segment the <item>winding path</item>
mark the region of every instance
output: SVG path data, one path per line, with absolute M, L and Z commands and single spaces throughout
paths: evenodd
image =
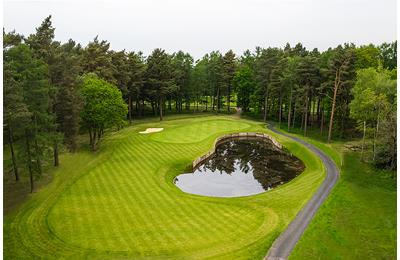
M 315 194 L 313 196 L 301 210 L 295 218 L 279 236 L 274 242 L 267 255 L 264 259 L 271 260 L 280 260 L 287 259 L 293 249 L 315 214 L 329 194 L 331 190 L 337 182 L 339 175 L 339 171 L 332 159 L 315 146 L 303 140 L 278 131 L 269 123 L 269 129 L 276 133 L 287 137 L 304 145 L 321 159 L 326 169 L 326 177 Z

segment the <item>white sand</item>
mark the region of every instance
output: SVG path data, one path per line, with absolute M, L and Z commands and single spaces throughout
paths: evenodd
M 147 134 L 151 133 L 160 132 L 164 130 L 164 128 L 148 128 L 144 131 L 138 132 L 141 134 Z

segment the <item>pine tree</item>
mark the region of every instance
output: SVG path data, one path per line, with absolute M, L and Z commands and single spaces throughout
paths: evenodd
M 51 19 L 51 15 L 46 18 L 38 28 L 36 28 L 36 33 L 29 36 L 26 41 L 32 50 L 35 57 L 42 60 L 48 65 L 50 86 L 48 94 L 50 103 L 48 113 L 52 119 L 48 120 L 41 130 L 47 132 L 47 140 L 51 140 L 53 143 L 54 166 L 58 166 L 59 162 L 58 151 L 58 146 L 62 139 L 61 135 L 57 130 L 55 104 L 57 103 L 57 93 L 59 90 L 57 86 L 62 78 L 58 77 L 57 67 L 59 63 L 56 56 L 56 53 L 61 43 L 54 41 L 55 33 L 54 35 L 55 29 L 52 25 Z M 34 149 L 38 149 L 38 142 L 35 141 Z
M 77 138 L 80 125 L 80 111 L 82 107 L 82 103 L 79 91 L 79 87 L 77 79 L 82 72 L 81 60 L 82 54 L 82 50 L 79 44 L 78 45 L 72 40 L 71 40 L 57 48 L 56 57 L 57 64 L 53 70 L 57 75 L 56 79 L 54 83 L 57 89 L 56 100 L 54 106 L 58 131 L 62 133 L 64 137 L 64 142 L 70 151 L 75 151 L 77 147 Z
M 177 108 L 179 112 L 182 110 L 182 99 L 185 99 L 186 110 L 190 109 L 190 98 L 192 95 L 192 91 L 190 83 L 190 78 L 193 67 L 193 58 L 190 54 L 180 51 L 173 54 L 172 61 L 173 66 L 174 70 L 174 75 L 177 88 L 175 92 Z
M 378 47 L 380 51 L 380 57 L 382 61 L 383 65 L 383 67 L 388 69 L 391 70 L 395 68 L 397 68 L 397 40 L 391 43 L 384 43 Z
M 261 95 L 260 100 L 263 100 L 263 106 L 264 110 L 263 117 L 265 123 L 267 121 L 269 92 L 270 91 L 271 83 L 272 82 L 271 77 L 272 73 L 276 66 L 282 54 L 281 50 L 277 48 L 260 49 L 260 47 L 257 51 L 256 72 L 257 75 L 256 78 L 258 82 L 258 86 L 259 88 L 258 93 Z
M 121 91 L 124 97 L 126 97 L 128 93 L 128 88 L 129 76 L 128 58 L 127 54 L 124 49 L 123 51 L 110 51 L 111 60 L 113 72 L 113 75 L 114 81 L 116 85 Z
M 99 40 L 97 35 L 93 41 L 88 44 L 84 49 L 82 59 L 83 73 L 94 73 L 101 78 L 113 84 L 117 84 L 116 79 L 115 81 L 114 75 L 115 69 L 112 63 L 112 56 L 109 50 L 111 44 L 104 40 L 100 41 Z
M 309 114 L 312 97 L 313 93 L 315 92 L 315 88 L 319 85 L 320 78 L 319 77 L 319 73 L 318 62 L 317 58 L 311 55 L 309 55 L 302 58 L 297 69 L 297 72 L 299 76 L 299 85 L 300 89 L 299 90 L 301 94 L 301 98 L 304 102 L 304 106 L 302 110 L 303 112 L 303 126 L 304 136 L 308 135 L 307 134 L 307 127 L 309 123 Z
M 7 51 L 17 45 L 21 44 L 23 38 L 22 35 L 16 34 L 14 30 L 6 34 L 3 28 L 3 106 L 3 118 L 4 122 L 3 127 L 7 135 L 6 139 L 10 148 L 10 150 L 14 174 L 17 182 L 19 179 L 18 164 L 14 147 L 14 143 L 15 135 L 18 134 L 18 130 L 25 125 L 31 116 L 26 105 L 23 101 L 23 91 L 20 83 L 15 80 L 16 75 L 16 71 L 10 66 L 12 61 L 8 59 Z
M 236 62 L 235 55 L 232 50 L 229 50 L 223 57 L 223 80 L 225 87 L 227 91 L 227 107 L 228 113 L 230 110 L 231 97 L 232 87 L 232 81 L 235 74 L 236 66 Z
M 328 72 L 325 72 L 329 75 L 328 81 L 323 84 L 328 87 L 332 90 L 331 105 L 330 119 L 329 123 L 328 138 L 328 142 L 330 142 L 332 137 L 332 133 L 334 121 L 334 117 L 337 106 L 338 97 L 343 97 L 341 101 L 342 109 L 341 118 L 342 116 L 342 122 L 344 122 L 347 110 L 348 104 L 350 100 L 350 89 L 353 83 L 355 76 L 355 59 L 354 48 L 350 46 L 345 46 L 345 48 L 338 46 L 329 62 Z
M 33 190 L 33 179 L 34 171 L 41 175 L 41 162 L 44 152 L 52 145 L 46 140 L 49 140 L 48 126 L 53 122 L 52 114 L 49 113 L 50 104 L 50 100 L 49 96 L 50 88 L 48 72 L 48 66 L 41 60 L 35 58 L 31 49 L 26 44 L 21 44 L 9 49 L 6 53 L 5 58 L 6 63 L 8 63 L 7 67 L 12 73 L 13 80 L 21 87 L 23 100 L 21 101 L 20 108 L 25 118 L 28 114 L 26 108 L 28 109 L 30 117 L 26 124 L 20 127 L 24 130 L 26 144 L 24 150 L 26 162 L 29 170 L 31 182 L 31 193 Z M 33 143 L 35 149 L 30 149 Z M 32 164 L 35 159 L 35 169 Z
M 218 52 L 213 51 L 208 55 L 207 74 L 208 80 L 210 84 L 210 92 L 212 95 L 212 110 L 215 111 L 215 105 L 217 108 L 217 112 L 220 112 L 222 105 L 222 98 L 224 89 L 223 86 L 223 66 L 222 55 Z
M 140 100 L 144 98 L 144 92 L 143 87 L 145 79 L 144 78 L 144 74 L 146 69 L 144 59 L 141 52 L 137 53 L 131 52 L 127 55 L 128 58 L 127 63 L 129 75 L 128 86 L 127 84 L 128 92 L 128 113 L 129 123 L 133 122 L 132 121 L 132 109 L 133 109 L 132 105 L 133 99 L 135 99 L 136 105 L 136 109 L 139 110 Z
M 157 104 L 158 105 L 160 121 L 164 120 L 163 119 L 163 107 L 167 96 L 177 90 L 177 86 L 175 84 L 174 74 L 171 57 L 163 50 L 156 48 L 152 53 L 147 60 L 146 78 L 146 82 L 148 86 L 148 93 L 150 97 L 152 97 Z
M 20 83 L 15 80 L 15 71 L 9 68 L 9 62 L 3 62 L 3 89 L 4 93 L 3 108 L 3 114 L 4 122 L 3 126 L 7 134 L 7 141 L 10 148 L 11 155 L 14 174 L 17 182 L 19 180 L 18 165 L 16 156 L 14 148 L 14 139 L 16 132 L 27 124 L 31 115 L 26 104 L 24 103 L 23 98 L 23 91 Z

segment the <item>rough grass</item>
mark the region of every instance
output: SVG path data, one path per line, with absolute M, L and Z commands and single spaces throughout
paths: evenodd
M 338 183 L 327 200 L 319 210 L 292 253 L 289 259 L 396 259 L 396 184 L 389 172 L 377 169 L 368 164 L 359 162 L 360 155 L 356 152 L 352 152 L 344 148 L 343 143 L 339 142 L 328 144 L 315 140 L 317 134 L 311 132 L 310 134 L 313 138 L 300 137 L 317 146 L 331 157 L 340 168 L 340 178 Z
M 254 196 L 237 198 L 213 198 L 187 194 L 182 192 L 172 184 L 173 177 L 179 174 L 197 157 L 208 151 L 217 137 L 226 133 L 245 131 L 260 131 L 276 136 L 264 128 L 264 124 L 227 116 L 212 116 L 159 121 L 147 121 L 107 135 L 98 152 L 81 151 L 75 154 L 62 154 L 60 167 L 53 172 L 54 178 L 51 183 L 32 196 L 20 207 L 4 217 L 4 259 L 63 258 L 92 258 L 96 259 L 113 258 L 139 258 L 143 257 L 181 259 L 217 258 L 232 259 L 262 259 L 274 240 L 312 195 L 324 178 L 324 169 L 319 159 L 300 145 L 280 136 L 275 137 L 294 154 L 305 162 L 306 170 L 292 181 L 274 190 Z M 146 135 L 137 133 L 149 127 L 164 127 L 163 132 Z

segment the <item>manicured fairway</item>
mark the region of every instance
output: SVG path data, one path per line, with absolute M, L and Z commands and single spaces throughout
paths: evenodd
M 34 195 L 21 207 L 5 218 L 4 231 L 5 259 L 58 258 L 62 257 L 77 258 L 116 258 L 131 257 L 190 258 L 262 259 L 273 241 L 310 197 L 324 178 L 324 170 L 320 161 L 310 152 L 298 144 L 270 132 L 260 123 L 227 116 L 209 116 L 142 123 L 108 135 L 97 153 L 83 152 L 62 155 L 60 168 L 54 172 L 55 177 L 52 183 Z M 225 132 L 255 131 L 270 133 L 295 155 L 305 162 L 306 170 L 299 177 L 275 190 L 254 196 L 238 198 L 212 198 L 185 194 L 172 184 L 173 177 L 185 170 L 192 160 L 208 151 L 217 137 Z M 164 132 L 145 135 L 137 133 L 149 127 L 164 127 Z

